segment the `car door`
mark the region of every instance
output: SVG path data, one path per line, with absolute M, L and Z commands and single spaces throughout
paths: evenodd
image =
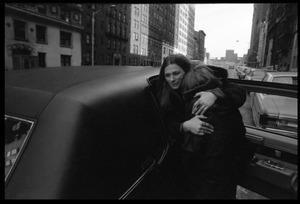
M 297 86 L 295 85 L 272 83 L 256 81 L 229 79 L 231 81 L 240 85 L 249 91 L 251 93 L 247 95 L 247 99 L 244 105 L 240 108 L 247 131 L 246 136 L 254 150 L 255 155 L 248 167 L 247 173 L 239 185 L 242 187 L 247 194 L 255 193 L 265 198 L 274 199 L 293 199 L 297 198 L 298 184 L 298 150 L 297 146 L 298 138 L 298 128 L 294 134 L 288 134 L 284 132 L 276 132 L 265 129 L 261 127 L 257 127 L 253 121 L 251 103 L 251 94 L 256 93 L 262 93 L 278 95 L 288 97 L 297 98 Z

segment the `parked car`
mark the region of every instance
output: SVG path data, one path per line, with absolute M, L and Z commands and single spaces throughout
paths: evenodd
M 250 80 L 261 81 L 265 75 L 267 71 L 268 72 L 273 72 L 273 70 L 262 69 L 256 68 L 252 68 L 254 69 L 249 69 L 249 72 L 246 74 L 244 79 L 246 80 Z
M 246 75 L 247 71 L 252 68 L 245 66 L 238 66 L 237 70 L 236 68 L 237 74 L 239 79 L 244 79 Z
M 174 171 L 168 165 L 169 146 L 165 126 L 157 102 L 154 97 L 155 85 L 158 79 L 159 69 L 151 67 L 109 66 L 81 67 L 41 68 L 10 71 L 5 72 L 5 199 L 168 199 L 181 198 L 170 189 L 182 190 L 182 186 L 176 186 L 166 177 Z M 297 138 L 287 137 L 258 128 L 247 126 L 247 138 L 255 150 L 255 157 L 249 166 L 247 174 L 239 185 L 270 198 L 286 198 L 293 199 L 297 198 L 298 177 L 297 170 Z M 257 84 L 253 81 L 237 80 L 230 81 L 249 89 L 258 88 L 262 91 L 280 92 L 293 97 L 297 97 L 297 87 L 292 85 L 288 87 L 272 86 L 267 83 Z
M 288 97 L 269 94 L 253 92 L 251 95 L 251 105 L 253 116 L 254 121 L 256 126 L 270 130 L 279 132 L 283 132 L 290 135 L 297 135 L 298 129 L 298 105 L 297 98 Z M 268 72 L 263 79 L 264 82 L 280 83 L 297 85 L 297 72 Z

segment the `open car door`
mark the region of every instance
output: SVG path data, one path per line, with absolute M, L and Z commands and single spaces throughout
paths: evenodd
M 247 175 L 244 177 L 239 185 L 246 189 L 270 199 L 296 199 L 298 190 L 298 153 L 297 149 L 298 137 L 298 120 L 294 125 L 294 131 L 292 135 L 290 132 L 281 132 L 273 131 L 257 125 L 253 120 L 253 107 L 251 107 L 251 97 L 253 94 L 258 92 L 267 94 L 278 95 L 293 98 L 297 98 L 297 85 L 269 83 L 258 81 L 248 81 L 231 79 L 229 80 L 242 86 L 251 93 L 247 96 L 247 102 L 240 108 L 247 131 L 246 136 L 253 147 L 255 155 L 247 170 Z M 279 127 L 278 121 L 273 121 Z M 285 106 L 289 106 L 287 103 Z

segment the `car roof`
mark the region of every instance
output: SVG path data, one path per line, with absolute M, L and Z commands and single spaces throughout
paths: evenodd
M 276 76 L 297 76 L 298 74 L 298 72 L 268 72 L 269 75 Z
M 121 92 L 126 92 L 126 90 L 134 90 L 145 86 L 148 77 L 158 74 L 159 68 L 136 66 L 80 66 L 76 67 L 66 67 L 42 68 L 23 70 L 5 71 L 5 113 L 24 116 L 37 119 L 44 109 L 55 96 L 59 95 L 77 102 L 84 104 L 90 104 L 97 100 L 101 100 L 101 96 L 108 95 L 113 90 L 118 93 Z
M 43 92 L 56 93 L 73 86 L 76 84 L 80 84 L 88 81 L 95 80 L 100 78 L 123 74 L 127 73 L 138 72 L 142 73 L 150 69 L 155 69 L 152 67 L 128 66 L 93 66 L 95 67 L 87 66 L 76 66 L 72 67 L 64 67 L 42 68 L 23 70 L 5 71 L 5 86 L 21 87 L 23 88 L 41 91 Z

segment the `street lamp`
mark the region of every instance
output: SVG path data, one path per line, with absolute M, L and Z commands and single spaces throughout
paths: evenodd
M 111 5 L 109 6 L 103 7 L 103 8 L 95 12 L 93 10 L 92 15 L 92 66 L 94 66 L 94 29 L 95 19 L 95 15 L 101 11 L 102 11 L 107 8 L 110 7 L 114 7 L 117 5 Z

